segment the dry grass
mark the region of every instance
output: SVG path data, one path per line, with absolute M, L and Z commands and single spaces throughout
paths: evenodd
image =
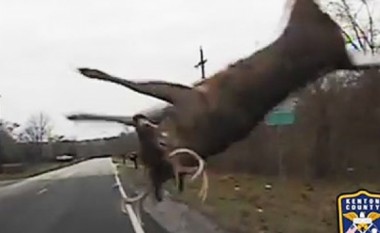
M 347 182 L 314 182 L 309 184 L 296 180 L 279 181 L 275 178 L 271 177 L 255 176 L 243 174 L 228 174 L 230 175 L 209 173 L 210 187 L 207 200 L 202 205 L 197 195 L 200 186 L 200 182 L 190 183 L 186 184 L 185 192 L 179 195 L 175 191 L 172 181 L 165 185 L 168 190 L 174 195 L 174 199 L 188 204 L 212 219 L 228 231 L 237 233 L 264 232 L 284 233 L 307 232 L 319 233 L 333 232 L 337 232 L 336 198 L 339 193 L 346 192 L 355 191 L 359 188 L 365 188 L 371 191 L 380 191 L 380 185 L 368 184 L 355 184 Z M 135 170 L 121 166 L 123 173 L 129 177 L 131 182 L 136 182 L 138 187 L 143 185 L 142 176 L 142 170 Z M 265 184 L 272 183 L 272 190 L 265 189 Z
M 125 178 L 128 182 L 128 184 L 135 188 L 139 188 L 144 186 L 147 184 L 146 179 L 144 177 L 143 171 L 142 167 L 144 166 L 139 165 L 139 169 L 135 170 L 131 161 L 127 160 L 125 166 L 121 161 L 123 160 L 116 158 L 112 158 L 113 162 L 118 164 L 118 168 L 120 173 L 121 174 L 123 179 Z
M 225 228 L 233 232 L 276 232 L 280 233 L 309 232 L 317 233 L 321 232 L 337 232 L 336 198 L 339 193 L 351 191 L 355 191 L 359 188 L 365 188 L 372 191 L 380 191 L 380 186 L 372 184 L 363 184 L 359 185 L 346 182 L 333 183 L 321 182 L 314 182 L 309 184 L 296 180 L 278 181 L 274 178 L 241 174 L 222 175 L 218 174 L 210 174 L 210 188 L 208 198 L 204 204 L 202 205 L 197 197 L 199 182 L 194 184 L 187 184 L 187 190 L 184 194 L 175 196 L 178 200 L 186 202 L 212 218 Z M 265 186 L 266 183 L 272 183 L 272 190 L 266 190 Z M 236 185 L 240 187 L 240 190 L 235 190 Z

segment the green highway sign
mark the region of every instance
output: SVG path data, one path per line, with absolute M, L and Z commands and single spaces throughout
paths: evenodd
M 275 126 L 276 125 L 287 125 L 294 124 L 295 120 L 295 114 L 293 111 L 289 111 L 280 110 L 276 111 L 273 111 L 269 113 L 266 117 L 265 121 L 267 125 Z
M 276 106 L 266 115 L 265 119 L 265 123 L 270 126 L 274 126 L 289 125 L 294 124 L 295 120 L 295 107 L 298 103 L 298 99 L 294 97 L 289 97 L 280 103 Z

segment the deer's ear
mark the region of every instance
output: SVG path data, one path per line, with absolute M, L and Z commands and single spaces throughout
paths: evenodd
M 116 122 L 124 124 L 130 126 L 134 126 L 134 122 L 132 117 L 124 116 L 112 116 L 106 115 L 88 114 L 74 114 L 66 116 L 67 119 L 74 121 L 103 121 Z
M 104 72 L 95 69 L 83 68 L 79 68 L 79 72 L 85 76 L 91 78 L 110 82 L 118 84 L 126 87 L 139 93 L 154 97 L 172 104 L 177 105 L 183 102 L 185 102 L 186 98 L 196 93 L 197 92 L 190 87 L 179 84 L 172 83 L 161 81 L 137 82 L 129 80 L 118 78 L 110 75 Z
M 142 114 L 137 114 L 132 117 L 135 125 L 136 127 L 141 126 L 146 126 L 154 128 L 157 128 L 158 126 L 158 125 L 153 123 L 149 118 Z

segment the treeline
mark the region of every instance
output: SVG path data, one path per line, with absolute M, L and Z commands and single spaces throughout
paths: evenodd
M 64 135 L 59 135 L 55 134 L 53 125 L 48 115 L 40 111 L 39 113 L 31 115 L 27 121 L 21 125 L 0 119 L 0 169 L 3 164 L 18 163 L 28 164 L 53 161 L 60 155 L 70 155 L 76 158 L 85 158 L 109 155 L 116 155 L 124 153 L 131 147 L 128 142 L 132 140 L 125 140 L 126 134 L 122 133 L 117 137 L 102 138 L 91 140 L 86 140 L 78 141 L 65 139 Z
M 375 179 L 380 173 L 378 167 L 380 163 L 380 73 L 376 70 L 363 73 L 342 72 L 329 75 L 299 92 L 293 94 L 299 99 L 295 110 L 296 118 L 295 124 L 276 128 L 263 123 L 251 133 L 250 137 L 233 146 L 219 156 L 215 156 L 210 162 L 210 166 L 215 169 L 225 171 L 244 172 L 269 175 L 279 175 L 281 170 L 285 176 L 303 177 L 307 179 L 318 178 L 339 179 L 344 178 L 366 180 Z
M 119 155 L 125 153 L 132 146 L 127 143 L 132 141 L 125 139 L 126 134 L 122 134 L 118 137 L 103 138 L 91 140 L 75 141 L 67 141 L 69 140 L 50 142 L 20 142 L 13 139 L 7 131 L 0 127 L 0 164 L 13 163 L 33 163 L 54 161 L 57 156 L 65 154 L 71 155 L 77 158 L 86 158 L 109 155 Z

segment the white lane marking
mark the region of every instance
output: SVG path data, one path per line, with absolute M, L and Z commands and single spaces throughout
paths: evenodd
M 128 213 L 129 218 L 136 233 L 144 233 L 144 231 L 141 226 L 137 217 L 131 205 L 130 204 L 126 204 L 125 206 L 126 210 Z M 127 196 L 121 184 L 118 174 L 117 166 L 113 163 L 112 164 L 114 168 L 116 184 L 118 187 L 120 192 L 123 199 L 127 198 Z M 123 212 L 123 209 L 122 210 Z
M 43 189 L 37 192 L 37 195 L 40 195 L 48 191 L 46 188 Z

